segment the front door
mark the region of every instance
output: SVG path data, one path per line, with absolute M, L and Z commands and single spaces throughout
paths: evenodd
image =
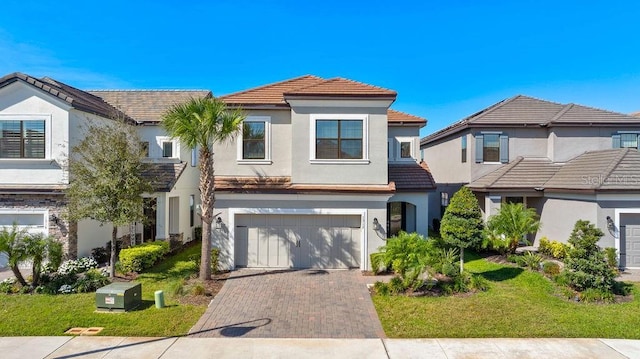
M 156 208 L 157 202 L 156 198 L 146 198 L 144 201 L 144 213 L 145 221 L 143 227 L 143 236 L 142 241 L 147 242 L 155 240 L 156 236 Z

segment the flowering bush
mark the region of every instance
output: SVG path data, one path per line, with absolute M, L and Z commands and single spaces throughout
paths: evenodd
M 74 291 L 76 290 L 72 286 L 68 284 L 64 284 L 57 290 L 62 294 L 68 294 L 76 292 Z
M 91 257 L 85 257 L 75 260 L 68 260 L 62 263 L 58 269 L 57 273 L 63 275 L 68 275 L 86 272 L 90 269 L 97 268 L 98 264 L 96 260 Z
M 14 293 L 18 291 L 18 289 L 16 285 L 17 281 L 15 278 L 11 277 L 11 278 L 4 279 L 4 280 L 0 282 L 0 292 L 3 293 L 8 293 L 6 294 Z

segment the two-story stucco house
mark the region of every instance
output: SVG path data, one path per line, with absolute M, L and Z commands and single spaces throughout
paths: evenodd
M 89 256 L 92 248 L 103 246 L 111 239 L 111 227 L 108 223 L 103 226 L 93 220 L 83 220 L 72 224 L 64 217 L 66 203 L 64 192 L 73 178 L 67 167 L 71 149 L 84 138 L 87 126 L 122 119 L 137 127 L 141 136 L 148 143 L 150 167 L 146 175 L 152 180 L 155 192 L 148 195 L 150 224 L 137 226 L 138 237 L 143 240 L 168 239 L 173 236 L 180 237 L 185 241 L 192 237 L 192 227 L 199 222 L 195 213 L 198 171 L 190 150 L 181 148 L 177 141 L 171 141 L 156 125 L 161 113 L 171 104 L 193 96 L 211 96 L 209 91 L 188 92 L 172 91 L 151 93 L 150 98 L 144 98 L 142 93 L 101 92 L 89 93 L 49 78 L 38 79 L 21 73 L 14 73 L 0 78 L 0 226 L 10 226 L 16 222 L 20 227 L 54 236 L 63 243 L 65 252 L 70 257 Z M 123 105 L 123 112 L 98 96 L 103 96 L 117 106 Z M 119 228 L 119 237 L 129 233 L 129 228 Z M 130 103 L 140 100 L 137 107 Z M 129 99 L 138 96 L 136 101 Z
M 220 97 L 231 107 L 241 107 L 247 115 L 242 132 L 235 140 L 215 147 L 216 193 L 216 217 L 212 231 L 214 242 L 222 251 L 225 267 L 369 268 L 369 255 L 383 245 L 388 236 L 402 229 L 427 234 L 428 192 L 434 188 L 428 169 L 417 161 L 419 150 L 419 130 L 427 120 L 388 109 L 397 97 L 394 91 L 340 78 L 326 80 L 315 76 L 304 76 Z
M 574 104 L 560 104 L 524 96 L 516 96 L 500 102 L 422 139 L 421 144 L 424 159 L 428 162 L 437 185 L 441 203 L 431 202 L 431 219 L 439 219 L 451 195 L 464 184 L 470 187 L 478 197 L 481 208 L 487 218 L 496 212 L 504 202 L 523 202 L 527 207 L 535 208 L 541 217 L 542 227 L 535 237 L 536 241 L 545 236 L 552 240 L 567 241 L 577 219 L 590 220 L 606 233 L 599 245 L 618 249 L 621 267 L 640 267 L 640 156 L 638 152 L 638 137 L 640 133 L 640 118 Z

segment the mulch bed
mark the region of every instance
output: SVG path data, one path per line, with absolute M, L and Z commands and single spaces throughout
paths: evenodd
M 205 295 L 198 295 L 188 294 L 175 296 L 174 299 L 183 305 L 191 305 L 198 306 L 202 305 L 207 306 L 218 293 L 221 289 L 229 276 L 228 272 L 212 275 L 212 280 L 208 281 L 201 281 L 197 278 L 188 280 L 185 284 L 185 288 L 190 286 L 199 284 L 204 286 L 205 290 Z

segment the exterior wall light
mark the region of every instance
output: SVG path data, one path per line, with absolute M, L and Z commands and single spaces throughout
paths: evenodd
M 222 225 L 222 220 L 220 216 L 218 216 L 217 218 L 216 216 L 215 227 L 217 229 L 221 229 Z
M 613 231 L 615 228 L 615 224 L 611 217 L 609 216 L 606 217 L 607 224 L 607 228 L 609 231 Z

